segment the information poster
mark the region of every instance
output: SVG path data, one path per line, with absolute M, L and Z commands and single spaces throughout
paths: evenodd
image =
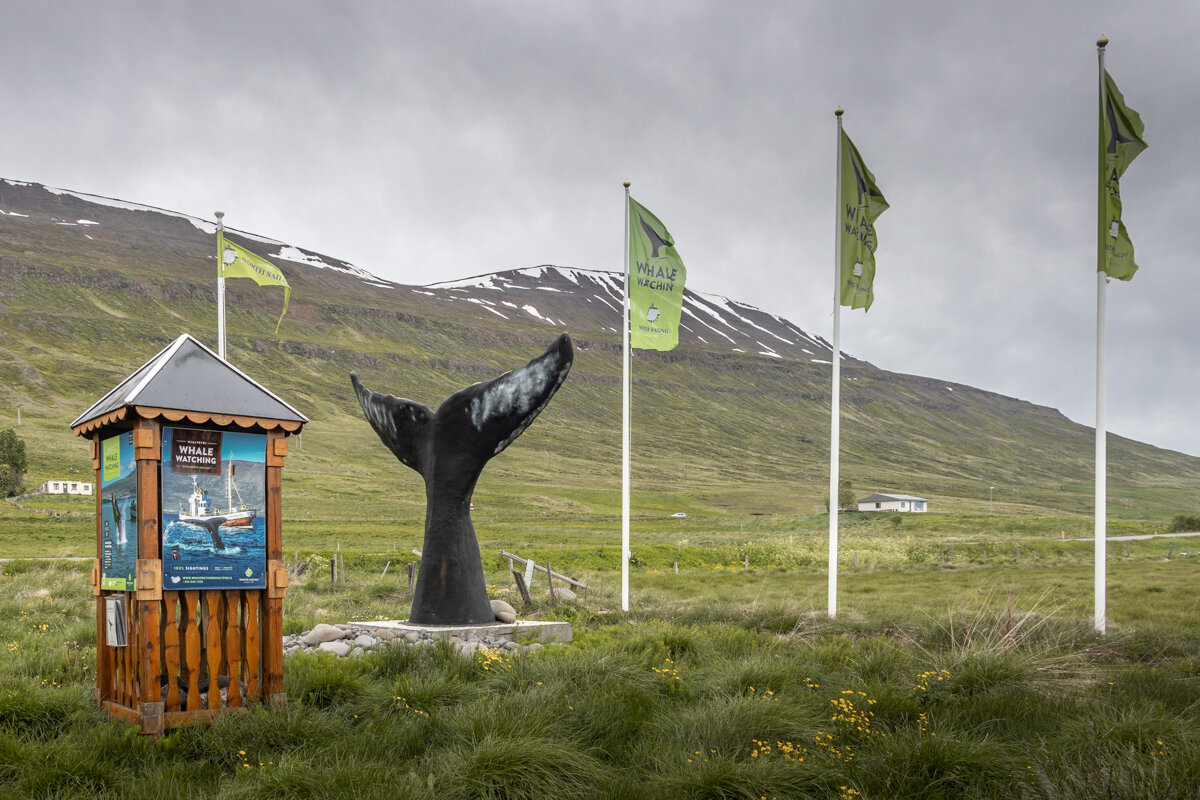
M 138 549 L 138 533 L 136 495 L 136 464 L 133 454 L 132 431 L 101 440 L 101 500 L 100 517 L 101 539 L 101 590 L 132 591 L 136 589 L 136 564 Z
M 163 429 L 161 473 L 164 590 L 251 589 L 266 587 L 265 469 L 266 435 L 167 427 Z

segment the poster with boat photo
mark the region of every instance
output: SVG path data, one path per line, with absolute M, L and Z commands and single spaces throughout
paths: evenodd
M 136 496 L 136 463 L 133 455 L 132 430 L 101 440 L 101 502 L 100 517 L 101 539 L 101 590 L 132 591 L 136 589 L 136 563 L 138 551 L 138 534 Z
M 164 590 L 259 589 L 266 587 L 265 476 L 266 436 L 261 434 L 168 427 L 163 429 L 161 479 L 163 541 L 163 586 Z

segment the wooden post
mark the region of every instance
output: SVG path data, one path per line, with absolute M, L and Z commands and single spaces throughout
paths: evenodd
M 142 734 L 159 734 L 164 728 L 164 710 L 161 691 L 162 664 L 161 651 L 162 642 L 160 625 L 162 597 L 161 533 L 158 506 L 161 451 L 161 427 L 158 421 L 139 419 L 133 431 L 137 481 L 138 562 L 136 568 L 136 598 L 130 595 L 128 602 L 137 606 L 137 624 L 138 662 L 135 667 L 138 680 L 137 710 Z
M 525 605 L 531 605 L 532 601 L 529 590 L 526 584 L 523 573 L 514 569 L 511 572 L 519 592 Z
M 283 689 L 282 638 L 283 603 L 283 592 L 275 590 L 274 580 L 268 580 L 268 593 L 264 598 L 264 611 L 262 623 L 263 694 L 268 704 L 279 706 L 287 703 Z M 272 562 L 282 562 L 282 544 L 281 540 L 282 518 L 282 468 L 287 452 L 287 442 L 283 431 L 276 429 L 268 432 L 266 457 L 267 519 L 266 529 L 268 573 L 270 578 Z
M 411 562 L 407 564 L 408 589 L 411 593 L 414 589 L 417 569 L 419 562 Z
M 553 608 L 557 606 L 555 591 L 553 585 L 552 570 L 548 561 L 546 566 L 550 600 Z

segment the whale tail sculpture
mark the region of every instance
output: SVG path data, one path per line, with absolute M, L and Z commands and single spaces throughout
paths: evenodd
M 353 372 L 350 378 L 366 418 L 380 438 L 402 463 L 421 474 L 426 484 L 427 505 L 423 552 L 409 621 L 422 624 L 477 624 L 495 621 L 486 590 L 478 544 L 470 517 L 471 495 L 486 462 L 506 448 L 534 421 L 564 381 L 574 360 L 571 339 L 564 333 L 541 355 L 522 367 L 488 382 L 475 384 L 448 397 L 435 412 L 420 403 L 368 390 Z

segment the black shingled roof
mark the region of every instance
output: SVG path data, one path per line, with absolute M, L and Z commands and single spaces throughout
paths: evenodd
M 189 334 L 183 334 L 172 343 L 107 394 L 72 423 L 72 428 L 123 407 L 137 405 L 185 411 L 216 413 L 304 423 L 309 422 L 301 413 L 224 360 Z

